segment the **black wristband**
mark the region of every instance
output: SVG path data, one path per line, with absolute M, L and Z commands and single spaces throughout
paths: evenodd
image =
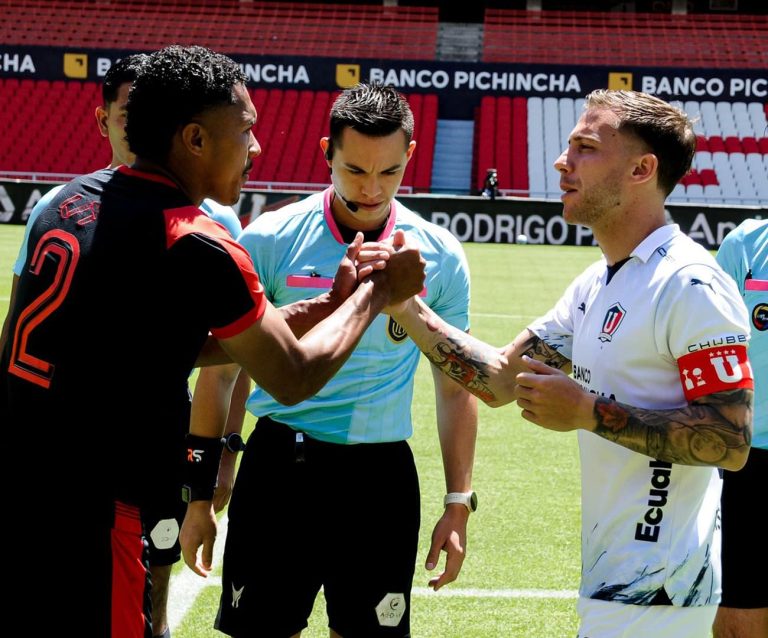
M 202 437 L 187 433 L 186 440 L 187 453 L 184 474 L 184 485 L 182 491 L 182 498 L 186 502 L 197 500 L 211 500 L 214 494 L 223 446 L 222 438 Z

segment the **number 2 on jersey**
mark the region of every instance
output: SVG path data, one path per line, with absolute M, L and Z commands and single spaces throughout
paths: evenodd
M 14 334 L 9 372 L 46 389 L 50 387 L 54 372 L 54 365 L 33 355 L 28 350 L 30 334 L 58 309 L 67 295 L 80 255 L 80 246 L 78 240 L 71 234 L 56 228 L 44 234 L 38 242 L 30 263 L 30 274 L 39 276 L 43 266 L 50 256 L 56 268 L 51 284 L 27 306 L 23 309 L 19 315 Z

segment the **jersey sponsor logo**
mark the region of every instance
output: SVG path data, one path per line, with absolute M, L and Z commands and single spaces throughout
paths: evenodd
M 649 508 L 646 512 L 642 521 L 636 524 L 635 539 L 639 541 L 658 543 L 662 519 L 664 515 L 664 507 L 667 503 L 671 479 L 672 463 L 655 460 L 651 460 L 648 465 L 652 470 L 648 503 Z
M 387 326 L 387 336 L 395 343 L 402 343 L 408 336 L 408 335 L 404 327 L 391 317 L 390 316 Z
M 747 348 L 741 344 L 729 347 L 721 348 L 711 348 L 687 354 L 678 359 L 679 374 L 686 400 L 691 401 L 702 396 L 728 390 L 753 387 L 753 376 L 750 364 L 747 357 Z
M 707 349 L 727 346 L 731 346 L 739 344 L 747 345 L 747 336 L 744 334 L 739 334 L 737 335 L 729 335 L 708 340 L 689 345 L 687 349 L 689 353 Z
M 606 313 L 598 339 L 603 342 L 610 342 L 626 315 L 626 310 L 617 302 L 610 306 Z
M 406 600 L 403 593 L 387 593 L 376 606 L 376 612 L 380 626 L 394 627 L 398 626 L 406 610 L 407 606 Z
M 752 322 L 755 328 L 760 331 L 764 331 L 768 330 L 768 304 L 764 303 L 759 303 L 753 308 L 752 315 Z
M 78 217 L 76 222 L 78 226 L 83 226 L 97 219 L 100 207 L 100 202 L 92 200 L 81 203 L 85 198 L 80 194 L 76 194 L 62 202 L 59 207 L 59 214 L 62 219 L 67 219 L 71 217 Z
M 573 378 L 577 381 L 582 381 L 586 384 L 589 384 L 591 381 L 591 370 L 585 367 L 573 364 L 572 371 Z

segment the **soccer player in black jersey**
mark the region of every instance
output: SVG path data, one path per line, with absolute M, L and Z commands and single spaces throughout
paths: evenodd
M 197 207 L 206 197 L 233 204 L 260 149 L 252 131 L 257 117 L 240 69 L 232 60 L 199 47 L 170 47 L 151 55 L 129 94 L 127 133 L 130 149 L 138 156 L 133 166 L 107 169 L 75 179 L 58 193 L 30 230 L 30 248 L 10 313 L 8 337 L 0 356 L 0 421 L 28 454 L 33 447 L 36 476 L 12 511 L 15 520 L 8 574 L 14 584 L 6 606 L 26 622 L 26 632 L 39 635 L 41 626 L 55 622 L 58 632 L 87 636 L 146 638 L 151 631 L 139 506 L 153 488 L 143 468 L 172 459 L 178 452 L 175 439 L 167 435 L 187 407 L 187 376 L 194 365 L 236 360 L 264 388 L 283 402 L 295 402 L 312 395 L 339 369 L 377 312 L 422 290 L 424 264 L 417 250 L 397 239 L 397 249 L 379 252 L 382 271 L 356 267 L 361 238 L 351 244 L 331 293 L 282 312 L 267 302 L 247 254 Z M 221 446 L 218 438 L 190 437 L 188 444 L 190 509 L 213 516 L 211 500 Z M 210 567 L 210 539 L 205 537 L 201 565 Z M 114 384 L 115 372 L 121 374 L 122 384 Z M 86 599 L 80 582 L 90 585 Z

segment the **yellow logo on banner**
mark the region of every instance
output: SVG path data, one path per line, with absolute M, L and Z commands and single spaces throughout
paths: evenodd
M 632 90 L 633 82 L 633 74 L 629 72 L 610 72 L 608 78 L 608 89 L 613 90 Z
M 361 72 L 359 64 L 336 64 L 336 85 L 344 89 L 349 88 L 360 82 L 360 76 Z
M 63 68 L 65 76 L 69 78 L 86 79 L 88 74 L 88 58 L 87 54 L 75 53 L 65 53 L 64 55 Z

